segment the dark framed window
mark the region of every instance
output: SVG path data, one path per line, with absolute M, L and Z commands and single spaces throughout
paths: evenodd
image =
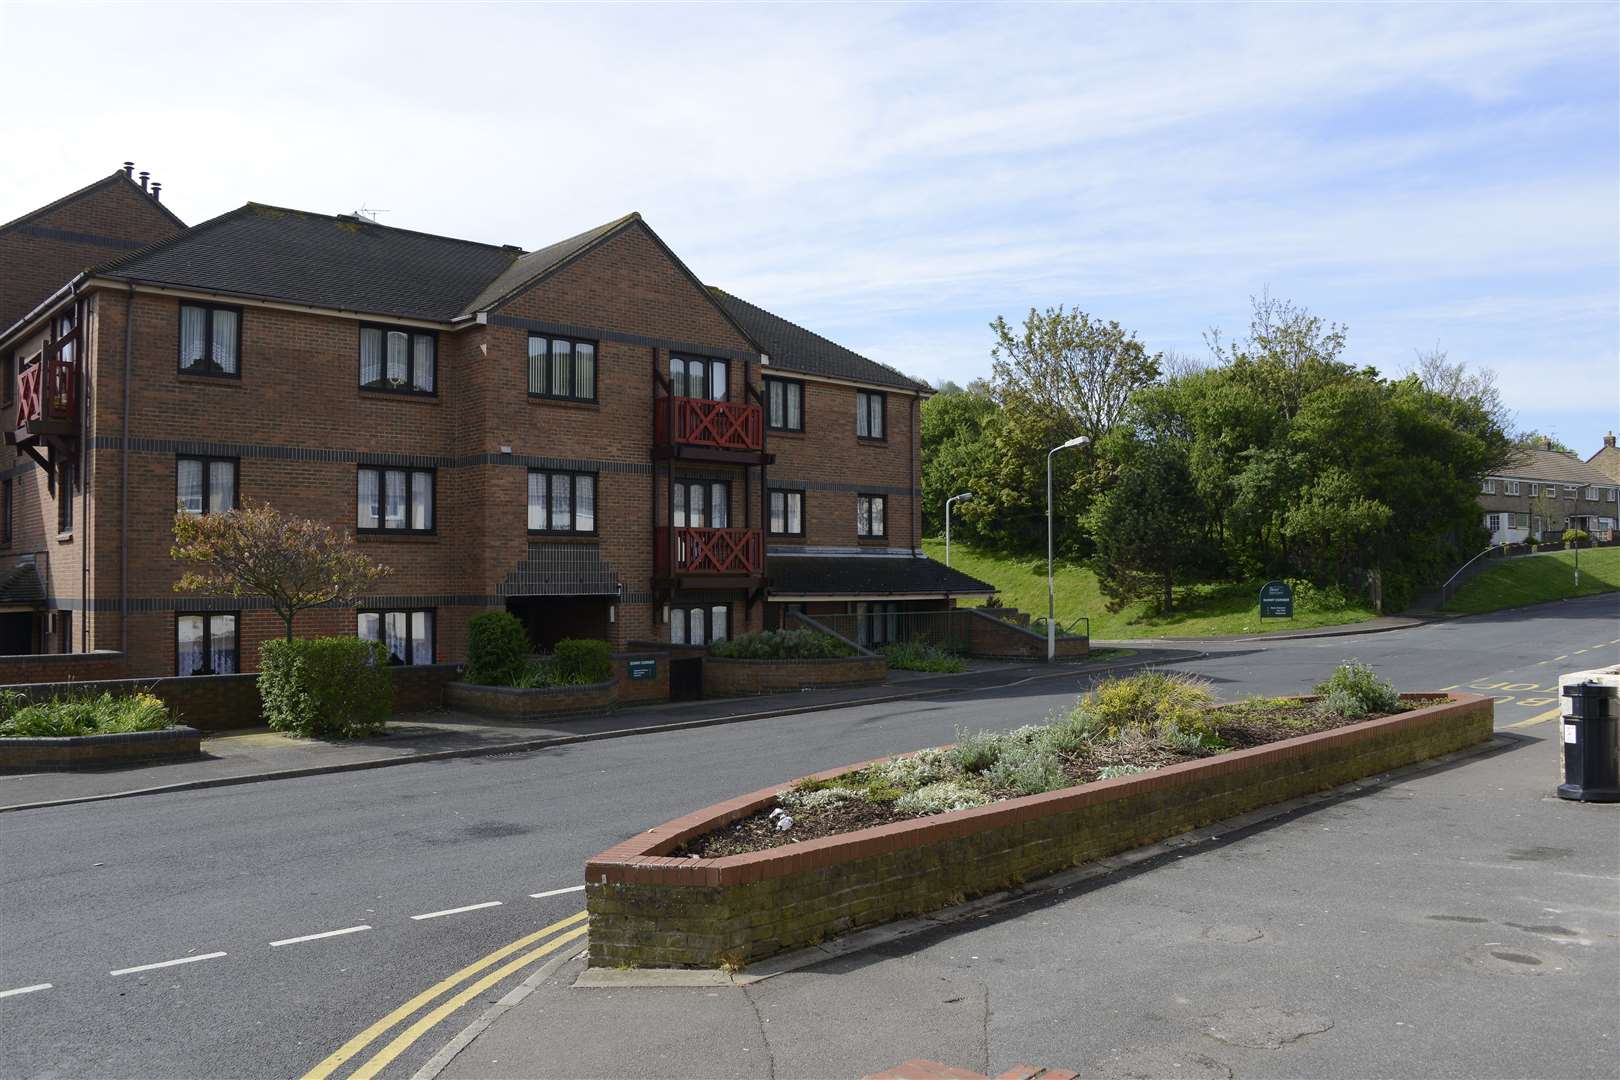
M 361 532 L 379 533 L 396 532 L 429 533 L 434 532 L 435 472 L 430 469 L 409 469 L 362 466 L 357 470 L 358 489 L 357 529 Z
M 363 640 L 383 642 L 388 654 L 388 663 L 398 665 L 418 665 L 434 663 L 434 609 L 407 609 L 403 610 L 361 610 L 357 612 L 357 636 Z
M 722 481 L 675 479 L 672 488 L 671 511 L 671 524 L 676 527 L 705 528 L 725 528 L 729 526 L 729 483 Z
M 768 515 L 769 531 L 771 535 L 804 536 L 804 492 L 796 490 L 771 489 L 768 496 Z
M 76 469 L 74 463 L 64 459 L 58 465 L 57 511 L 58 521 L 58 533 L 66 533 L 72 531 L 74 524 L 74 491 L 76 483 Z
M 436 333 L 393 326 L 362 324 L 359 330 L 359 384 L 363 389 L 430 395 L 436 394 Z
M 0 545 L 8 546 L 12 544 L 14 539 L 14 481 L 9 478 L 0 483 Z
M 672 607 L 670 613 L 670 641 L 674 644 L 705 645 L 728 639 L 729 633 L 729 604 Z
M 241 341 L 241 310 L 233 307 L 182 303 L 180 307 L 179 346 L 179 371 L 188 374 L 239 378 L 239 360 Z
M 766 414 L 768 427 L 773 430 L 799 432 L 804 430 L 803 404 L 804 400 L 804 385 L 802 381 L 767 377 L 765 381 L 767 404 Z
M 670 361 L 671 391 L 673 396 L 718 400 L 727 400 L 729 396 L 728 363 L 725 359 L 672 355 Z
M 528 529 L 530 533 L 572 534 L 593 534 L 598 531 L 595 510 L 597 475 L 592 473 L 533 469 L 528 472 Z
M 885 537 L 886 497 L 881 495 L 857 494 L 857 536 L 864 538 Z
M 231 674 L 239 672 L 239 613 L 179 613 L 176 618 L 176 673 L 181 676 Z
M 528 392 L 531 396 L 586 401 L 596 401 L 596 372 L 598 347 L 596 342 L 545 335 L 531 334 L 529 338 L 528 377 Z
M 857 405 L 856 433 L 859 438 L 882 440 L 886 438 L 885 427 L 886 393 L 873 391 L 856 391 Z
M 227 511 L 237 508 L 238 463 L 236 459 L 184 455 L 177 457 L 177 501 L 181 509 L 196 514 Z

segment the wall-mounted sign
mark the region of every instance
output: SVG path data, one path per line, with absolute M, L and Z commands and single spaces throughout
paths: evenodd
M 651 680 L 656 678 L 657 668 L 657 659 L 630 659 L 627 664 L 629 679 L 633 681 Z
M 1294 594 L 1291 585 L 1287 581 L 1275 580 L 1266 583 L 1259 592 L 1260 618 L 1294 618 Z

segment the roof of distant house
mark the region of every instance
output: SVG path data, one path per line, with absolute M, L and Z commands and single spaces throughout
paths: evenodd
M 151 190 L 144 188 L 121 169 L 112 174 L 74 191 L 43 206 L 36 208 L 0 225 L 0 233 L 18 227 L 104 188 L 117 183 L 126 183 L 149 201 L 152 205 L 183 230 L 187 225 L 153 194 Z
M 927 392 L 931 388 L 893 368 L 869 359 L 807 329 L 711 285 L 711 290 L 721 304 L 753 339 L 760 344 L 770 358 L 770 367 L 786 370 L 908 390 Z
M 1596 467 L 1572 455 L 1545 449 L 1519 449 L 1511 462 L 1495 475 L 1532 481 L 1550 481 L 1564 484 L 1610 486 L 1616 481 Z

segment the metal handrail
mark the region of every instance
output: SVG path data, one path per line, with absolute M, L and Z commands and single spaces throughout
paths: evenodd
M 1481 558 L 1494 552 L 1505 545 L 1492 544 L 1471 558 L 1455 571 L 1440 588 L 1441 608 L 1453 596 L 1452 586 L 1460 575 Z

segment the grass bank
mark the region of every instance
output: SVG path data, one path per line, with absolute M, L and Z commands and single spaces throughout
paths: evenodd
M 1564 551 L 1507 560 L 1492 566 L 1462 586 L 1445 610 L 1460 613 L 1473 614 L 1561 599 L 1620 590 L 1620 548 L 1609 547 L 1579 551 L 1580 585 L 1577 590 L 1574 579 L 1576 551 Z
M 1258 592 L 1262 582 L 1223 584 L 1195 584 L 1176 589 L 1176 609 L 1164 614 L 1149 611 L 1145 603 L 1133 603 L 1118 612 L 1109 612 L 1095 574 L 1082 563 L 1057 562 L 1053 581 L 1058 622 L 1066 627 L 1080 614 L 1089 618 L 1093 638 L 1199 637 L 1233 635 L 1356 623 L 1372 618 L 1375 613 L 1360 604 L 1314 607 L 1307 596 L 1296 603 L 1294 620 L 1258 619 Z M 995 586 L 1005 603 L 1033 615 L 1043 616 L 1048 608 L 1045 557 L 1008 556 L 952 542 L 952 566 Z M 924 547 L 929 556 L 944 562 L 944 540 L 924 540 Z

